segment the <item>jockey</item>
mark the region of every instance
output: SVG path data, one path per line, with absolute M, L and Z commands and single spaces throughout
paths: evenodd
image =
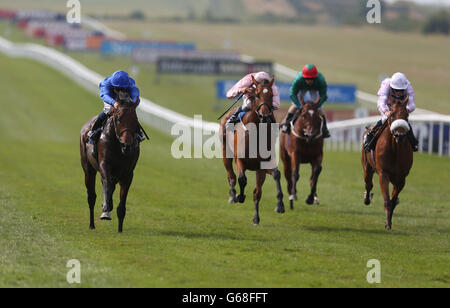
M 94 144 L 96 143 L 96 139 L 111 110 L 118 107 L 118 103 L 116 100 L 118 94 L 120 90 L 124 90 L 128 92 L 133 102 L 138 98 L 138 106 L 140 102 L 139 96 L 140 92 L 136 86 L 134 80 L 124 71 L 119 70 L 113 73 L 113 74 L 102 81 L 99 86 L 100 92 L 100 97 L 104 103 L 104 107 L 102 111 L 98 116 L 94 124 L 88 134 L 88 143 Z M 139 142 L 145 139 L 140 124 L 138 124 L 140 129 L 137 135 Z
M 244 100 L 243 104 L 230 116 L 226 123 L 226 127 L 229 128 L 240 121 L 247 111 L 251 110 L 251 106 L 253 99 L 254 92 L 254 87 L 252 77 L 259 83 L 264 82 L 270 82 L 270 77 L 268 73 L 261 71 L 262 72 L 248 74 L 235 84 L 227 93 L 227 98 L 230 99 L 235 98 L 242 94 L 243 94 Z M 272 103 L 274 110 L 279 109 L 280 105 L 280 97 L 279 93 L 278 88 L 275 84 L 272 85 L 273 99 Z
M 399 72 L 394 74 L 391 78 L 387 78 L 382 81 L 381 86 L 378 92 L 378 109 L 382 116 L 382 119 L 378 121 L 374 127 L 369 131 L 364 140 L 364 147 L 367 152 L 374 148 L 375 142 L 372 142 L 375 133 L 380 126 L 386 121 L 390 114 L 390 106 L 389 101 L 392 99 L 407 101 L 407 105 L 406 110 L 410 113 L 415 110 L 415 95 L 414 90 L 411 84 L 404 74 Z M 418 140 L 416 139 L 410 125 L 410 129 L 408 132 L 408 139 L 412 145 L 413 151 L 418 151 Z
M 319 98 L 318 106 L 323 122 L 323 126 L 322 133 L 324 138 L 330 137 L 326 122 L 326 118 L 321 108 L 323 104 L 327 99 L 327 84 L 324 77 L 317 69 L 315 65 L 309 64 L 303 67 L 302 72 L 298 73 L 291 85 L 290 90 L 290 97 L 293 103 L 293 105 L 289 108 L 286 120 L 281 127 L 283 132 L 288 133 L 290 132 L 290 125 L 297 108 L 302 108 L 301 102 L 308 91 L 312 100 L 316 102 Z

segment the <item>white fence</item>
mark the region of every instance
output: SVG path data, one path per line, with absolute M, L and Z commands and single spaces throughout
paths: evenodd
M 89 69 L 82 64 L 70 57 L 53 49 L 37 44 L 14 44 L 0 36 L 0 52 L 12 57 L 20 57 L 33 59 L 49 66 L 60 72 L 90 91 L 97 93 L 99 83 L 104 77 Z M 441 115 L 423 110 L 419 110 L 420 114 L 412 115 L 410 119 L 416 135 L 419 139 L 421 151 L 431 153 L 435 152 L 441 155 L 450 155 L 449 144 L 449 136 L 450 116 Z M 141 97 L 141 103 L 138 110 L 139 116 L 143 122 L 163 132 L 170 134 L 174 123 L 197 129 L 202 129 L 212 132 L 218 132 L 220 124 L 211 122 L 200 122 L 158 105 L 147 99 Z M 327 150 L 360 151 L 361 137 L 366 125 L 370 124 L 378 120 L 378 117 L 371 117 L 329 123 L 329 127 L 332 137 L 326 141 Z M 294 71 L 279 64 L 275 64 L 275 71 L 286 74 L 293 74 Z M 369 96 L 365 98 L 373 101 L 374 97 L 363 92 L 357 95 Z
M 434 114 L 426 114 L 416 115 L 412 114 L 409 119 L 415 135 L 419 141 L 419 151 L 429 153 L 437 153 L 441 156 L 445 155 L 450 156 L 450 116 Z M 329 124 L 329 129 L 331 134 L 331 138 L 326 140 L 325 145 L 327 150 L 336 151 L 360 151 L 362 144 L 362 136 L 367 125 L 374 123 L 382 117 L 372 117 L 333 122 Z
M 0 36 L 0 52 L 12 57 L 20 57 L 33 59 L 49 66 L 60 72 L 90 91 L 97 94 L 99 83 L 105 78 L 72 58 L 56 50 L 37 44 L 26 43 L 24 44 L 14 44 Z M 159 130 L 170 134 L 172 126 L 176 123 L 195 128 L 202 128 L 211 131 L 218 131 L 219 127 L 218 123 L 203 122 L 201 127 L 198 121 L 158 105 L 147 99 L 141 97 L 141 102 L 138 109 L 139 115 L 143 122 Z

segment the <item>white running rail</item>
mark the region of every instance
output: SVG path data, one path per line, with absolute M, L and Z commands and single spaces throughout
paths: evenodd
M 33 59 L 51 67 L 65 75 L 93 93 L 98 93 L 98 86 L 103 77 L 72 58 L 58 51 L 41 45 L 28 43 L 22 44 L 13 43 L 0 36 L 0 52 L 12 57 L 20 57 Z M 411 115 L 410 119 L 416 135 L 419 139 L 421 152 L 431 153 L 436 152 L 440 155 L 450 155 L 449 144 L 449 136 L 450 116 L 433 113 Z M 143 122 L 163 132 L 170 134 L 174 123 L 196 129 L 201 129 L 217 133 L 219 129 L 219 124 L 211 122 L 201 122 L 163 107 L 145 98 L 141 98 L 141 103 L 138 109 L 139 115 Z M 366 125 L 376 122 L 380 117 L 371 117 L 350 120 L 333 122 L 329 124 L 332 137 L 326 141 L 326 149 L 342 151 L 360 150 L 361 137 Z M 275 69 L 291 75 L 296 71 L 275 63 Z
M 60 72 L 90 91 L 97 94 L 99 83 L 105 78 L 72 58 L 56 50 L 38 44 L 26 43 L 22 44 L 14 43 L 0 37 L 0 52 L 12 57 L 20 57 L 33 59 L 49 66 Z M 177 123 L 178 124 L 198 129 L 202 128 L 209 131 L 218 132 L 219 128 L 219 123 L 206 122 L 200 123 L 192 118 L 185 116 L 156 104 L 149 100 L 141 97 L 141 102 L 138 109 L 139 115 L 143 122 L 163 132 L 170 134 L 172 126 Z

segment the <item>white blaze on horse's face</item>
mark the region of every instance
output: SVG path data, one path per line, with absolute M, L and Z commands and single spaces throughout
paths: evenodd
M 263 91 L 264 94 L 266 94 L 270 91 L 269 90 L 265 88 Z
M 308 110 L 308 112 L 312 117 L 314 113 L 314 110 Z

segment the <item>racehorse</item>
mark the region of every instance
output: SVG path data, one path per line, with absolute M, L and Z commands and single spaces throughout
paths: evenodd
M 297 192 L 296 185 L 299 178 L 299 172 L 300 164 L 310 163 L 312 167 L 312 174 L 310 178 L 310 183 L 311 191 L 305 202 L 310 205 L 314 203 L 319 204 L 317 193 L 317 182 L 322 169 L 323 151 L 323 141 L 322 130 L 323 120 L 319 113 L 318 107 L 319 97 L 316 102 L 308 101 L 305 103 L 302 98 L 302 107 L 298 114 L 294 118 L 290 134 L 282 133 L 280 145 L 280 153 L 284 166 L 284 173 L 288 184 L 287 187 L 290 194 L 290 207 L 293 211 L 293 203 L 297 198 Z
M 362 163 L 364 171 L 364 177 L 366 190 L 364 198 L 364 204 L 369 205 L 373 197 L 373 193 L 371 193 L 373 186 L 372 180 L 374 172 L 378 173 L 382 195 L 384 199 L 384 205 L 386 217 L 386 221 L 385 228 L 389 231 L 392 227 L 392 218 L 394 210 L 399 201 L 398 197 L 405 185 L 405 178 L 409 173 L 413 163 L 413 150 L 406 137 L 410 127 L 408 123 L 408 112 L 406 108 L 407 104 L 405 101 L 393 101 L 391 105 L 391 112 L 384 125 L 380 128 L 382 131 L 376 143 L 375 151 L 365 152 L 364 147 L 362 149 Z M 389 196 L 389 183 L 393 183 L 392 197 Z M 368 131 L 367 129 L 364 136 Z
M 128 193 L 133 177 L 133 172 L 138 160 L 140 151 L 139 143 L 135 137 L 138 129 L 138 121 L 136 111 L 138 97 L 134 103 L 127 93 L 120 92 L 118 100 L 119 106 L 110 112 L 110 116 L 107 121 L 97 144 L 97 151 L 94 151 L 94 145 L 87 143 L 87 134 L 95 121 L 95 117 L 86 122 L 81 130 L 80 137 L 80 144 L 81 164 L 85 174 L 85 185 L 87 189 L 88 201 L 90 212 L 90 229 L 95 229 L 94 218 L 94 208 L 96 199 L 95 184 L 97 172 L 100 172 L 103 189 L 104 202 L 103 203 L 103 213 L 101 219 L 111 220 L 110 213 L 113 209 L 113 201 L 112 197 L 117 183 L 120 183 L 120 202 L 117 208 L 118 224 L 118 231 L 122 233 L 123 227 L 123 223 L 126 213 L 126 202 Z
M 276 140 L 278 128 L 274 133 L 270 124 L 276 123 L 273 113 L 272 97 L 273 99 L 272 86 L 274 82 L 273 76 L 269 82 L 264 82 L 258 83 L 252 76 L 254 88 L 250 88 L 254 96 L 251 111 L 247 112 L 241 120 L 242 125 L 237 125 L 236 130 L 231 132 L 227 132 L 225 125 L 228 118 L 235 110 L 230 111 L 227 116 L 222 119 L 220 128 L 222 139 L 223 162 L 228 174 L 228 182 L 230 186 L 229 199 L 229 203 L 244 203 L 246 197 L 244 193 L 245 187 L 247 183 L 246 170 L 256 171 L 256 187 L 253 192 L 253 198 L 255 206 L 255 213 L 253 219 L 253 224 L 258 225 L 260 221 L 259 212 L 259 204 L 262 194 L 262 187 L 267 174 L 271 174 L 276 181 L 278 202 L 275 210 L 279 213 L 284 213 L 283 195 L 280 182 L 281 174 L 276 166 L 264 167 L 263 163 L 270 161 L 273 157 L 268 158 L 260 152 L 261 137 L 266 137 L 266 144 L 262 146 L 271 152 L 272 148 L 272 141 Z M 233 158 L 235 159 L 236 169 L 238 176 L 238 181 L 240 188 L 240 194 L 236 197 L 236 175 L 233 169 Z M 249 154 L 253 151 L 253 155 Z

